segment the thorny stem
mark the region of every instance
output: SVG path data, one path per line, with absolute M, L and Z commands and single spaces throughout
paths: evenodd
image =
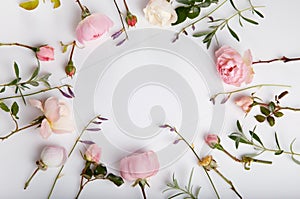
M 187 141 L 176 129 L 177 128 L 171 127 L 171 126 L 167 124 L 168 125 L 164 125 L 167 127 L 174 130 L 175 133 L 179 136 L 181 140 L 183 140 L 186 144 L 191 150 L 196 157 L 199 163 L 201 160 L 201 158 L 199 157 L 194 149 Z M 204 167 L 203 165 L 202 167 L 204 170 L 211 184 L 218 199 L 220 199 L 220 197 L 214 184 L 208 172 Z
M 145 185 L 144 185 L 140 182 L 138 183 L 141 189 L 143 197 L 143 199 L 144 199 L 148 198 L 146 196 L 145 188 Z
M 122 16 L 122 14 L 117 3 L 116 4 L 116 0 L 114 0 L 114 3 L 117 9 L 119 15 L 123 30 L 124 30 L 126 37 L 125 39 L 129 39 L 125 26 Z
M 99 117 L 99 115 L 96 116 L 89 121 L 87 125 L 83 128 L 80 134 L 77 138 L 72 147 L 68 155 L 68 159 L 70 157 L 74 150 L 81 138 L 84 133 L 89 126 L 95 119 Z M 58 179 L 59 179 L 61 173 L 65 165 L 65 164 L 61 166 L 60 169 L 57 174 L 53 183 L 51 187 L 51 189 L 48 195 L 47 199 L 50 199 L 51 196 Z
M 76 0 L 76 2 L 77 2 L 79 6 L 83 13 L 84 11 L 85 13 L 85 8 L 84 7 L 81 3 L 80 0 Z
M 7 135 L 2 137 L 0 137 L 0 140 L 4 141 L 4 140 L 9 138 L 11 136 L 21 131 L 34 126 L 39 124 L 40 122 L 38 121 L 33 123 L 32 123 L 21 128 L 18 128 L 18 126 L 15 127 L 17 128 Z
M 38 166 L 34 171 L 30 177 L 26 182 L 24 186 L 24 189 L 26 189 L 29 185 L 30 182 L 35 175 L 40 169 Z
M 281 61 L 285 63 L 287 62 L 294 61 L 300 61 L 300 58 L 299 57 L 295 58 L 290 58 L 283 56 L 281 58 L 277 58 L 268 60 L 261 60 L 252 62 L 252 64 L 268 63 L 274 62 L 277 61 Z
M 71 43 L 72 47 L 70 54 L 69 60 L 72 60 L 74 51 L 76 45 L 76 41 L 75 40 Z
M 274 111 L 275 112 L 279 111 L 280 110 L 287 110 L 296 111 L 300 111 L 300 108 L 286 107 L 282 107 L 278 105 L 276 105 Z M 257 105 L 268 107 L 268 104 L 264 103 L 256 102 L 256 106 Z
M 71 87 L 70 85 L 66 84 L 65 85 L 53 87 L 48 88 L 40 90 L 41 91 L 38 91 L 26 94 L 21 95 L 17 95 L 11 96 L 0 98 L 0 102 L 1 101 L 9 99 L 19 98 L 23 96 L 24 97 L 30 96 L 45 92 L 53 90 L 58 89 L 58 90 L 64 87 Z
M 291 87 L 290 85 L 274 84 L 260 84 L 252 86 L 251 86 L 240 89 L 235 90 L 226 92 L 220 92 L 214 95 L 209 99 L 214 102 L 215 98 L 219 96 L 220 95 L 232 95 L 232 94 L 247 90 L 255 88 L 270 87 Z
M 242 199 L 242 197 L 237 191 L 234 186 L 232 182 L 228 179 L 216 168 L 212 169 L 220 176 L 221 176 L 221 178 L 227 182 L 231 187 L 231 188 L 237 195 L 240 199 Z

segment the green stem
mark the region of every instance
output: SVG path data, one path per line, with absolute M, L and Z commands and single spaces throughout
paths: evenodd
M 77 138 L 70 151 L 68 155 L 68 159 L 70 157 L 78 143 L 86 130 L 89 126 L 95 119 L 99 117 L 99 115 L 96 116 L 89 121 L 88 123 L 83 129 L 80 134 Z M 65 165 L 62 165 L 60 168 L 51 187 L 51 189 L 49 193 L 47 198 L 50 199 L 51 196 L 58 179 L 59 179 L 61 173 Z
M 217 97 L 220 95 L 229 95 L 243 91 L 255 88 L 270 87 L 292 87 L 288 85 L 276 84 L 259 84 L 257 85 L 251 86 L 240 89 L 239 89 L 232 91 L 224 92 L 220 92 L 212 96 L 210 99 L 212 101 Z
M 17 98 L 30 96 L 35 95 L 41 93 L 42 93 L 53 90 L 58 89 L 58 90 L 64 87 L 72 87 L 69 85 L 65 84 L 65 85 L 53 87 L 49 88 L 43 89 L 42 90 L 30 93 L 21 95 L 17 95 L 11 96 L 0 98 L 0 101 L 3 101 L 4 100 Z
M 143 183 L 140 182 L 138 183 L 141 189 L 143 197 L 143 199 L 144 199 L 148 198 L 146 197 L 145 186 Z
M 272 149 L 263 147 L 265 146 L 258 145 L 253 143 L 253 146 L 256 148 L 258 148 L 264 151 L 274 152 L 274 153 L 278 151 L 278 149 Z M 300 153 L 297 153 L 286 151 L 281 152 L 284 154 L 291 155 L 295 155 L 300 156 Z
M 167 127 L 174 130 L 174 131 L 180 138 L 180 139 L 184 141 L 185 143 L 191 150 L 196 157 L 199 163 L 201 160 L 201 159 L 198 155 L 194 149 L 187 141 L 176 129 L 177 128 L 174 128 L 169 125 L 164 125 Z M 202 167 L 204 170 L 211 184 L 218 199 L 220 199 L 220 197 L 214 184 L 208 172 L 203 165 Z
M 231 188 L 237 195 L 240 199 L 242 199 L 242 197 L 237 191 L 234 186 L 232 182 L 223 175 L 220 171 L 215 168 L 213 169 L 220 177 L 221 175 L 221 178 L 227 182 L 231 187 Z
M 37 167 L 34 171 L 30 177 L 26 182 L 24 186 L 24 189 L 26 189 L 29 185 L 30 182 L 35 175 L 39 170 L 41 168 Z
M 121 23 L 126 36 L 125 40 L 126 39 L 129 39 L 125 26 L 122 16 L 122 14 L 117 3 L 116 4 L 116 0 L 114 0 L 114 3 L 117 9 Z

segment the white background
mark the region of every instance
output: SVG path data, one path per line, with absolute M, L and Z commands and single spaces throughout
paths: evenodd
M 60 48 L 59 41 L 68 42 L 74 40 L 76 26 L 80 19 L 80 11 L 75 1 L 63 1 L 60 8 L 53 10 L 50 1 L 42 2 L 35 11 L 26 11 L 18 7 L 19 0 L 1 1 L 0 12 L 0 42 L 18 42 L 30 45 L 37 46 L 46 43 L 55 47 L 55 61 L 42 63 L 42 71 L 52 73 L 51 84 L 58 85 L 65 76 L 64 71 L 64 66 L 68 60 L 68 54 L 62 54 Z M 299 49 L 300 43 L 299 37 L 300 31 L 298 24 L 300 2 L 296 0 L 284 1 L 274 0 L 272 1 L 253 1 L 254 5 L 265 5 L 261 10 L 266 18 L 257 20 L 261 23 L 257 26 L 245 23 L 243 28 L 239 27 L 237 21 L 231 21 L 232 26 L 238 34 L 242 41 L 236 42 L 224 29 L 218 36 L 220 45 L 229 45 L 241 52 L 247 49 L 251 49 L 254 60 L 276 58 L 284 55 L 288 57 L 300 57 Z M 39 157 L 40 150 L 44 145 L 54 143 L 70 148 L 77 134 L 52 136 L 47 140 L 43 140 L 38 134 L 38 130 L 30 129 L 19 133 L 10 139 L 0 143 L 0 198 L 46 198 L 57 171 L 56 169 L 50 169 L 46 172 L 39 172 L 26 191 L 22 190 L 24 183 L 35 168 L 35 162 Z M 218 164 L 220 171 L 231 180 L 244 198 L 298 198 L 299 192 L 297 186 L 300 181 L 299 165 L 295 164 L 287 155 L 275 156 L 270 153 L 263 154 L 260 158 L 273 161 L 272 165 L 253 164 L 250 171 L 245 171 L 242 165 L 233 161 L 219 151 L 211 151 Z M 216 198 L 206 176 L 198 165 L 192 153 L 188 152 L 175 164 L 160 172 L 149 180 L 151 188 L 147 189 L 148 198 L 167 198 L 168 194 L 162 194 L 162 190 L 166 188 L 165 184 L 171 180 L 172 172 L 176 175 L 182 184 L 187 183 L 189 171 L 195 166 L 194 186 L 201 186 L 200 198 Z M 255 75 L 251 85 L 266 83 L 287 84 L 293 87 L 289 89 L 290 93 L 283 101 L 282 105 L 300 107 L 299 81 L 299 62 L 287 63 L 276 62 L 271 64 L 258 64 L 254 66 Z M 273 129 L 265 125 L 258 125 L 258 133 L 266 146 L 275 147 L 274 132 L 277 132 L 282 148 L 288 150 L 290 142 L 295 138 L 299 139 L 299 113 L 286 111 L 284 117 L 277 122 Z M 16 47 L 0 47 L 0 82 L 6 82 L 13 78 L 13 60 L 19 64 L 22 75 L 26 76 L 36 63 L 30 51 Z M 226 116 L 222 132 L 218 132 L 222 141 L 223 146 L 237 156 L 253 151 L 251 147 L 241 146 L 239 151 L 235 150 L 234 143 L 226 136 L 235 129 L 235 123 L 238 118 L 246 129 L 251 129 L 255 123 L 251 113 L 246 119 L 243 113 L 236 107 L 231 99 L 226 104 Z M 82 164 L 78 149 L 69 160 L 63 172 L 64 176 L 59 180 L 53 194 L 53 198 L 73 198 L 77 192 Z M 81 198 L 142 198 L 139 188 L 132 188 L 130 182 L 126 182 L 122 187 L 117 188 L 110 183 L 100 181 L 89 184 L 82 193 Z M 121 27 L 117 13 L 112 1 L 97 1 L 87 0 L 81 2 L 89 7 L 90 11 L 104 13 L 112 18 L 115 24 L 110 34 L 117 30 Z M 146 0 L 137 1 L 127 0 L 132 12 L 138 16 L 137 28 L 151 27 L 144 18 L 142 10 L 147 4 Z M 87 57 L 105 38 L 99 41 L 90 43 L 83 49 L 75 51 L 74 61 L 79 70 Z M 227 185 L 216 173 L 210 172 L 221 198 L 237 198 Z M 28 107 L 21 107 L 21 125 L 29 122 L 39 113 L 35 108 Z M 265 100 L 272 100 L 274 95 L 278 94 L 284 89 L 280 88 L 263 88 L 256 93 Z M 0 126 L 1 134 L 5 135 L 13 124 L 6 124 L 9 119 L 5 113 L 0 114 Z M 229 5 L 221 9 L 217 16 L 226 17 L 234 12 Z M 213 57 L 213 51 L 219 47 L 213 42 L 211 49 L 206 51 Z M 39 96 L 43 98 L 53 95 L 61 96 L 58 92 L 54 92 Z M 296 140 L 294 151 L 300 151 L 300 145 Z M 237 88 L 224 85 L 226 91 Z M 180 26 L 169 28 L 175 30 L 180 30 Z M 246 1 L 238 6 L 248 6 Z M 195 39 L 204 49 L 200 39 Z M 206 24 L 202 22 L 199 26 Z

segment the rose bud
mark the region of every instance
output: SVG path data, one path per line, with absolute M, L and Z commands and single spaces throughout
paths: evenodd
M 127 25 L 132 27 L 136 25 L 137 21 L 137 17 L 136 16 L 131 14 L 130 12 L 127 12 L 127 15 L 125 19 L 127 24 Z
M 245 113 L 247 113 L 251 110 L 253 102 L 253 98 L 249 96 L 242 96 L 240 97 L 235 99 L 235 104 L 241 108 Z
M 49 61 L 54 60 L 54 48 L 50 46 L 44 45 L 46 46 L 42 46 L 38 48 L 37 47 L 36 54 L 37 58 L 41 61 Z
M 210 147 L 214 149 L 214 147 L 215 149 L 218 144 L 219 146 L 220 141 L 219 137 L 215 134 L 209 134 L 205 136 L 205 141 L 208 145 Z
M 101 155 L 101 148 L 98 147 L 97 144 L 90 144 L 84 155 L 84 159 L 89 162 L 95 163 L 99 163 Z
M 72 60 L 70 60 L 65 68 L 65 72 L 67 75 L 68 76 L 72 78 L 74 76 L 76 72 L 76 67 L 74 65 Z

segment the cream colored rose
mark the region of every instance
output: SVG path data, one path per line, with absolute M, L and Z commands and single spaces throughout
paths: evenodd
M 151 24 L 161 26 L 170 26 L 172 22 L 173 23 L 177 21 L 177 15 L 174 8 L 172 7 L 171 3 L 170 3 L 165 0 L 150 0 L 147 5 L 143 10 L 145 14 L 145 17 Z

